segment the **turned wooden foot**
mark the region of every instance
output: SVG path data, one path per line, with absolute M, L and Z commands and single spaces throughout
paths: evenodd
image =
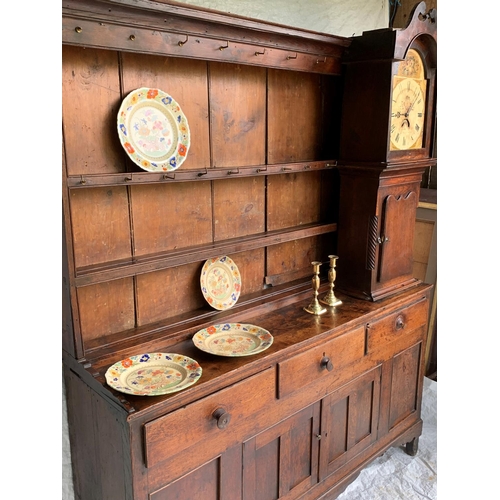
M 417 437 L 410 441 L 405 444 L 406 452 L 407 454 L 411 456 L 415 456 L 417 454 L 418 450 L 418 446 L 419 438 Z

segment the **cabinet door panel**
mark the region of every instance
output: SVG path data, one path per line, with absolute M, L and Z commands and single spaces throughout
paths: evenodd
M 243 496 L 244 500 L 272 500 L 297 498 L 317 482 L 318 445 L 319 425 L 319 403 L 315 403 L 284 421 L 245 442 L 243 449 Z
M 389 414 L 389 430 L 395 426 L 413 413 L 417 411 L 419 367 L 421 364 L 421 348 L 422 344 L 418 343 L 395 356 L 392 361 L 393 365 L 392 372 L 390 409 Z
M 241 497 L 241 446 L 239 445 L 228 450 L 224 453 L 168 485 L 154 492 L 149 496 L 149 500 L 236 500 Z
M 380 391 L 381 368 L 378 366 L 347 385 L 325 397 L 322 403 L 321 428 L 321 442 L 319 464 L 319 479 L 322 480 L 332 473 L 376 440 Z

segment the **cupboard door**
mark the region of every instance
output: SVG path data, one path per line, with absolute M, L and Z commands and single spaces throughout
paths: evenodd
M 381 245 L 380 249 L 377 282 L 384 283 L 403 276 L 411 276 L 413 271 L 413 237 L 418 199 L 416 191 L 410 191 L 404 194 L 389 194 L 382 200 L 381 213 L 382 218 L 380 231 Z
M 400 423 L 411 417 L 417 418 L 419 411 L 419 381 L 423 378 L 421 377 L 422 363 L 422 343 L 420 342 L 394 356 L 392 360 L 392 370 L 390 390 L 390 403 L 388 407 L 388 413 L 387 417 L 388 421 L 387 430 L 390 431 Z
M 241 446 L 238 445 L 209 461 L 166 486 L 150 494 L 149 500 L 236 500 L 241 498 Z
M 377 439 L 378 412 L 380 393 L 381 367 L 379 366 L 325 397 L 322 402 L 321 415 L 321 443 L 319 461 L 319 481 L 323 480 L 372 443 Z
M 289 500 L 297 498 L 317 483 L 319 430 L 319 403 L 315 403 L 280 423 L 250 439 L 243 444 L 243 500 L 269 500 L 284 499 Z

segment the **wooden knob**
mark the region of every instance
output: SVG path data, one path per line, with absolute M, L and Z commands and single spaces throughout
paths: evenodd
M 212 415 L 217 421 L 217 427 L 220 429 L 225 429 L 228 425 L 230 421 L 231 417 L 229 413 L 228 413 L 222 408 L 218 408 L 220 409 L 215 410 Z
M 404 328 L 405 326 L 405 324 L 402 316 L 398 316 L 396 320 L 395 326 L 396 330 L 399 330 Z
M 328 371 L 332 371 L 333 369 L 333 364 L 329 357 L 325 356 L 321 359 L 321 360 L 320 364 L 322 368 L 326 368 Z

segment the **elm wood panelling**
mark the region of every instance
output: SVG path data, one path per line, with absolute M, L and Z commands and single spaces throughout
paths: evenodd
M 262 176 L 257 178 L 233 179 L 213 181 L 214 241 L 218 241 L 265 232 L 265 180 Z
M 266 249 L 267 257 L 267 264 L 266 283 L 275 285 L 312 275 L 311 261 L 326 261 L 328 255 L 334 247 L 332 236 L 328 234 L 302 239 L 271 246 Z
M 187 183 L 133 186 L 131 190 L 131 199 L 133 219 L 134 255 L 140 256 L 212 242 L 212 216 L 211 187 L 210 182 L 201 182 L 197 183 Z
M 137 327 L 177 316 L 190 311 L 203 307 L 206 303 L 200 288 L 200 281 L 201 263 L 193 263 L 163 270 L 152 273 L 142 274 L 136 277 Z
M 190 146 L 188 154 L 182 165 L 181 169 L 205 168 L 210 166 L 210 159 L 208 113 L 207 62 L 194 60 L 122 52 L 121 55 L 123 91 L 125 96 L 134 90 L 142 87 L 157 88 L 171 95 L 180 106 L 187 119 L 190 131 Z M 137 167 L 129 160 L 130 164 L 135 171 Z
M 82 287 L 77 290 L 79 308 L 81 333 L 84 346 L 88 341 L 133 328 L 136 322 L 135 317 L 133 278 L 125 278 L 123 279 Z
M 304 74 L 288 71 L 268 69 L 268 112 L 267 163 L 271 164 L 321 159 L 322 152 L 323 130 L 322 123 L 323 117 L 322 80 L 320 75 L 312 74 Z
M 336 207 L 327 204 L 325 200 L 331 199 L 326 195 L 335 189 L 335 181 L 332 172 L 304 172 L 267 177 L 267 227 L 268 231 L 303 225 L 316 222 L 333 220 Z M 267 247 L 267 263 L 266 282 L 274 285 L 310 275 L 312 271 L 311 262 L 315 260 L 326 261 L 329 254 L 334 252 L 336 246 L 334 233 L 292 241 Z
M 131 257 L 129 207 L 127 189 L 123 187 L 110 187 L 82 190 L 71 190 L 70 195 L 70 211 L 73 234 L 74 261 L 77 268 L 88 266 Z
M 62 46 L 62 117 L 68 175 L 77 175 L 101 173 L 115 173 L 123 170 L 124 155 L 118 139 L 116 128 L 116 118 L 121 101 L 118 54 L 112 51 L 66 46 Z
M 267 230 L 269 231 L 327 220 L 330 221 L 329 213 L 329 207 L 322 201 L 327 190 L 333 187 L 333 179 L 329 172 L 315 172 L 294 173 L 268 177 L 267 184 Z
M 264 282 L 265 265 L 264 262 L 265 249 L 256 249 L 253 250 L 231 254 L 230 257 L 236 264 L 240 272 L 242 285 L 240 299 L 252 293 L 262 290 Z
M 296 498 L 317 483 L 320 410 L 320 403 L 315 403 L 267 430 L 243 443 L 243 500 L 260 500 L 289 499 Z
M 212 62 L 209 67 L 209 82 L 212 167 L 226 167 L 256 165 L 261 165 L 265 163 L 266 104 L 266 69 L 225 63 L 218 63 Z

